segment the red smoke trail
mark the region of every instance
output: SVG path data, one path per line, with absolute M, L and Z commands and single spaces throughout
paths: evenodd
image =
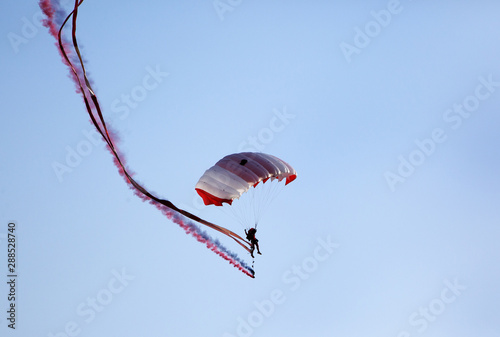
M 63 61 L 71 70 L 70 75 L 77 88 L 77 92 L 81 93 L 88 113 L 92 122 L 107 144 L 107 148 L 113 156 L 113 161 L 120 174 L 138 197 L 156 207 L 169 219 L 178 225 L 214 252 L 247 275 L 254 278 L 254 271 L 235 254 L 229 251 L 215 239 L 215 241 L 192 221 L 188 221 L 185 217 L 198 222 L 218 231 L 232 238 L 248 251 L 247 242 L 236 234 L 222 227 L 215 225 L 177 207 L 168 200 L 159 199 L 148 191 L 132 178 L 134 174 L 127 167 L 122 154 L 116 147 L 118 139 L 117 133 L 108 128 L 105 122 L 96 96 L 86 73 L 83 60 L 80 53 L 76 37 L 76 20 L 79 6 L 84 0 L 75 0 L 74 10 L 64 19 L 58 0 L 40 0 L 39 6 L 47 17 L 42 23 L 48 28 L 50 33 L 57 41 L 57 45 Z M 72 45 L 63 37 L 63 27 L 72 17 Z M 80 65 L 75 67 L 74 63 Z

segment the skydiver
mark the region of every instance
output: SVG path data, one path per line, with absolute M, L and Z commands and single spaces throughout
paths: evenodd
M 258 255 L 262 255 L 259 249 L 258 241 L 255 236 L 256 230 L 255 228 L 251 228 L 247 231 L 245 228 L 245 232 L 247 240 L 249 240 L 251 244 L 251 250 L 250 252 L 253 259 L 254 257 L 253 252 L 256 246 Z

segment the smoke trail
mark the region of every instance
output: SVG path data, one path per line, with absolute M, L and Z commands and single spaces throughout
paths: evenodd
M 77 92 L 81 94 L 92 122 L 107 144 L 107 148 L 113 156 L 113 161 L 120 174 L 134 193 L 144 201 L 153 205 L 157 208 L 169 219 L 178 225 L 200 242 L 204 244 L 211 250 L 250 277 L 254 278 L 254 271 L 234 253 L 229 251 L 219 241 L 212 238 L 186 217 L 199 222 L 216 230 L 232 238 L 246 249 L 248 249 L 240 240 L 244 241 L 241 237 L 226 229 L 206 221 L 178 208 L 167 200 L 160 199 L 149 192 L 133 179 L 134 174 L 127 166 L 123 155 L 116 146 L 119 140 L 116 132 L 106 126 L 97 98 L 94 93 L 84 67 L 84 63 L 78 48 L 76 37 L 76 17 L 79 6 L 84 0 L 75 0 L 75 7 L 69 15 L 65 16 L 58 0 L 40 0 L 40 7 L 46 16 L 42 23 L 49 29 L 49 33 L 56 39 L 58 48 L 64 63 L 71 69 L 70 76 L 76 86 Z M 70 43 L 63 35 L 64 24 L 72 17 L 73 19 L 72 37 L 74 49 Z M 74 64 L 80 65 L 75 68 Z

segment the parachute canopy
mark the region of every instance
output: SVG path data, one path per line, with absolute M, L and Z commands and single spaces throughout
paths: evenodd
M 221 206 L 225 203 L 231 204 L 233 200 L 238 198 L 252 187 L 257 186 L 260 182 L 264 183 L 270 179 L 281 181 L 285 178 L 285 185 L 296 179 L 297 175 L 296 171 L 289 164 L 278 158 L 268 154 L 247 152 L 228 155 L 223 158 L 205 172 L 198 182 L 195 188 L 197 192 L 203 199 L 205 205 L 213 204 L 217 206 Z

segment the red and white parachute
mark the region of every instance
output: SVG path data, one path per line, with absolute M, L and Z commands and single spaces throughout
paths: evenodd
M 256 225 L 261 214 L 272 198 L 286 185 L 296 179 L 297 174 L 294 168 L 284 161 L 274 156 L 262 153 L 245 152 L 232 154 L 223 158 L 205 172 L 196 185 L 195 189 L 203 199 L 205 205 L 221 206 L 225 203 L 232 206 L 226 208 L 242 222 L 247 225 Z M 234 200 L 239 198 L 245 193 L 252 194 L 237 205 L 232 205 Z M 284 184 L 280 184 L 284 179 Z

